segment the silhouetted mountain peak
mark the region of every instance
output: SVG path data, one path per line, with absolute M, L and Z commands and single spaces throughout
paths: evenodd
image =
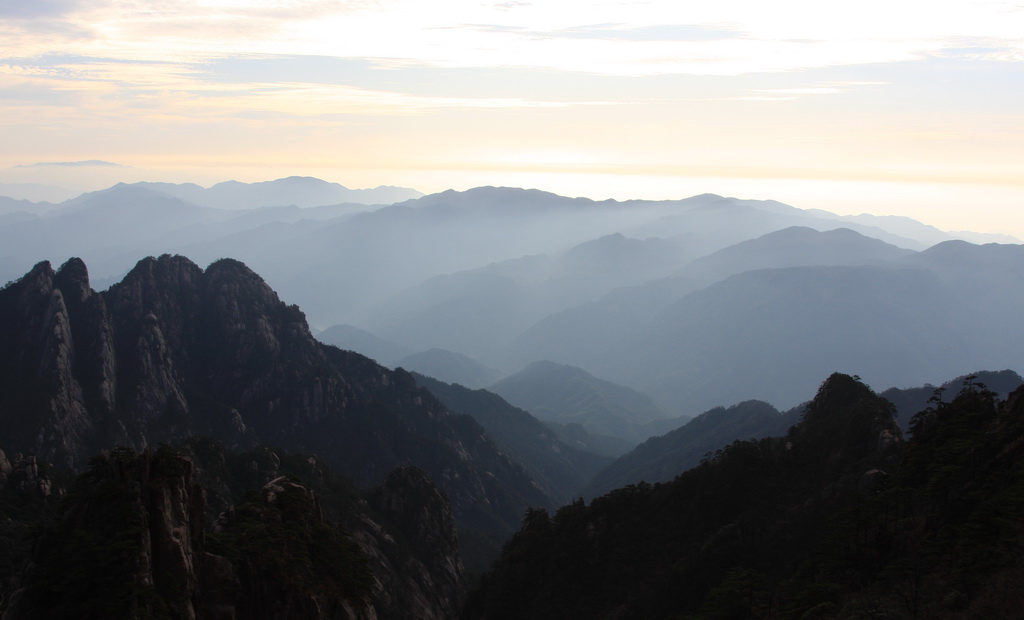
M 45 289 L 48 293 L 52 286 L 52 281 L 55 274 L 49 261 L 44 260 L 36 263 L 28 273 L 14 283 L 17 287 L 28 290 L 40 291 Z
M 119 183 L 109 188 L 86 193 L 63 204 L 78 209 L 102 207 L 123 207 L 127 206 L 139 209 L 166 208 L 170 207 L 193 208 L 197 206 L 181 198 L 141 183 Z
M 580 262 L 606 259 L 609 254 L 614 255 L 623 253 L 641 246 L 647 242 L 628 237 L 620 233 L 613 233 L 575 246 L 562 256 L 562 261 L 567 259 Z
M 116 445 L 137 449 L 194 435 L 206 435 L 243 449 L 262 444 L 324 454 L 337 467 L 362 484 L 375 484 L 396 465 L 412 462 L 421 465 L 451 496 L 459 526 L 487 533 L 485 540 L 513 528 L 526 505 L 547 505 L 551 502 L 522 468 L 501 452 L 469 417 L 454 415 L 403 371 L 391 371 L 358 354 L 323 345 L 313 339 L 302 311 L 284 303 L 262 278 L 237 259 L 218 259 L 204 270 L 184 256 L 165 255 L 143 259 L 121 281 L 102 293 L 91 292 L 84 263 L 72 259 L 55 274 L 49 262 L 40 262 L 20 280 L 0 290 L 0 368 L 5 372 L 5 389 L 0 390 L 0 433 L 6 450 L 35 454 L 61 465 L 80 468 L 92 453 Z M 474 552 L 477 563 L 490 555 L 483 544 Z
M 935 262 L 948 265 L 971 264 L 976 268 L 989 264 L 996 265 L 1004 262 L 1008 264 L 1018 263 L 1024 255 L 1024 245 L 1018 244 L 1007 244 L 989 243 L 980 245 L 957 239 L 937 243 L 910 258 L 915 261 L 924 262 Z
M 467 209 L 477 212 L 490 213 L 497 212 L 511 214 L 533 213 L 546 210 L 554 206 L 565 206 L 583 204 L 595 204 L 592 200 L 584 198 L 571 198 L 541 190 L 510 187 L 483 186 L 462 191 L 448 190 L 398 204 L 419 208 L 430 208 Z
M 855 377 L 841 373 L 833 373 L 821 385 L 815 397 L 806 407 L 803 422 L 812 423 L 822 418 L 861 400 L 875 398 L 875 394 L 863 383 Z
M 715 280 L 748 270 L 778 267 L 849 265 L 874 264 L 896 259 L 912 254 L 911 250 L 906 250 L 847 228 L 821 231 L 805 226 L 792 226 L 724 248 L 690 263 L 680 273 L 689 276 Z
M 708 455 L 737 440 L 755 439 L 783 434 L 795 420 L 783 415 L 771 405 L 763 401 L 750 400 L 728 407 L 715 407 L 661 436 L 651 437 L 595 475 L 584 490 L 583 495 L 590 498 L 630 484 L 666 482 L 696 466 Z
M 542 377 L 550 376 L 550 373 L 559 373 L 568 376 L 582 377 L 589 375 L 585 371 L 579 368 L 565 364 L 561 364 L 550 360 L 537 360 L 529 364 L 521 371 L 523 375 Z
M 597 378 L 582 368 L 549 360 L 538 360 L 528 364 L 521 371 L 499 383 L 509 383 L 525 381 L 537 381 L 548 385 L 576 381 L 588 381 L 609 383 Z
M 404 357 L 396 362 L 394 366 L 399 366 L 448 383 L 457 383 L 472 389 L 481 388 L 492 384 L 501 377 L 501 372 L 486 366 L 466 355 L 435 347 L 427 350 Z
M 71 287 L 89 289 L 89 278 L 87 266 L 80 258 L 74 257 L 69 259 L 60 267 L 55 275 L 56 286 L 63 290 Z
M 644 427 L 645 423 L 670 418 L 669 414 L 646 395 L 624 386 L 595 377 L 579 367 L 544 360 L 531 363 L 518 373 L 498 381 L 490 389 L 514 405 L 528 411 L 540 419 L 565 424 L 576 422 L 582 424 L 589 433 L 619 437 L 635 443 L 651 435 Z
M 322 186 L 329 185 L 345 189 L 349 189 L 340 183 L 332 183 L 315 177 L 296 175 L 282 178 L 272 182 L 283 185 L 301 185 Z
M 877 395 L 857 377 L 835 372 L 822 384 L 814 398 L 806 404 L 801 422 L 791 429 L 789 434 L 794 452 L 807 459 L 809 476 L 820 479 L 845 475 L 859 475 L 866 471 L 864 463 L 875 463 L 903 443 L 903 434 L 896 417 L 895 407 L 885 399 Z

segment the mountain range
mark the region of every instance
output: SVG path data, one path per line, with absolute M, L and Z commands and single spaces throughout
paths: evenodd
M 675 201 L 596 201 L 525 189 L 486 187 L 421 196 L 408 189 L 356 195 L 342 186 L 304 176 L 263 183 L 224 183 L 209 187 L 153 183 L 122 184 L 57 204 L 8 200 L 0 224 L 0 279 L 15 279 L 40 261 L 83 257 L 90 266 L 93 284 L 101 290 L 121 280 L 143 256 L 177 252 L 205 265 L 227 256 L 245 262 L 286 299 L 301 306 L 316 333 L 391 366 L 433 356 L 433 366 L 416 368 L 429 375 L 441 375 L 437 350 L 463 356 L 460 367 L 488 368 L 489 378 L 450 374 L 442 378 L 481 387 L 541 360 L 577 367 L 594 376 L 645 393 L 673 417 L 757 399 L 783 410 L 792 407 L 819 382 L 822 367 L 856 373 L 873 385 L 916 385 L 939 382 L 973 368 L 1022 368 L 1024 349 L 1013 308 L 1020 307 L 1024 258 L 1020 245 L 1005 243 L 974 244 L 907 218 L 838 215 L 769 201 L 745 200 L 706 194 Z
M 102 290 L 122 279 L 143 256 L 177 252 L 205 265 L 227 256 L 245 262 L 286 299 L 301 306 L 316 334 L 392 366 L 434 360 L 414 370 L 480 388 L 542 360 L 577 367 L 593 376 L 646 394 L 671 416 L 695 416 L 713 407 L 760 399 L 782 410 L 795 406 L 818 383 L 822 367 L 857 374 L 873 385 L 915 385 L 940 382 L 969 368 L 1022 368 L 1024 351 L 1013 308 L 1020 306 L 1024 253 L 1013 243 L 974 244 L 907 218 L 838 215 L 765 200 L 744 200 L 707 194 L 671 201 L 597 201 L 517 188 L 484 187 L 422 196 L 410 189 L 357 194 L 341 186 L 302 176 L 263 183 L 222 183 L 209 188 L 188 184 L 126 183 L 57 204 L 8 200 L 0 224 L 0 279 L 15 279 L 41 260 L 62 261 L 74 255 L 89 262 L 93 285 Z M 460 369 L 488 369 L 479 378 L 455 373 L 454 356 L 461 356 Z M 448 370 L 442 370 L 437 351 L 449 352 Z
M 979 490 L 996 483 L 998 502 L 1012 515 L 1015 487 L 998 486 L 1019 442 L 1019 391 L 998 402 L 1021 378 L 1011 371 L 965 376 L 958 396 L 920 400 L 930 386 L 888 391 L 906 412 L 925 407 L 901 427 L 897 407 L 876 395 L 857 377 L 834 373 L 812 400 L 784 413 L 760 400 L 710 409 L 693 420 L 673 416 L 646 395 L 563 364 L 541 361 L 493 384 L 496 394 L 385 366 L 315 339 L 300 308 L 283 302 L 265 280 L 240 261 L 220 258 L 204 269 L 182 255 L 143 259 L 107 291 L 93 290 L 85 262 L 71 258 L 56 270 L 43 261 L 0 290 L 0 437 L 5 438 L 0 461 L 0 559 L 5 617 L 119 616 L 137 608 L 154 617 L 230 617 L 441 618 L 457 616 L 471 579 L 504 549 L 468 601 L 468 617 L 562 617 L 574 614 L 652 617 L 718 608 L 717 591 L 732 592 L 737 553 L 750 558 L 759 600 L 770 585 L 794 611 L 820 604 L 853 604 L 833 589 L 802 595 L 816 580 L 786 567 L 804 564 L 832 521 L 899 470 L 896 505 L 959 520 L 939 502 L 914 503 L 918 487 L 938 499 L 943 476 L 954 475 L 966 494 L 959 501 L 988 528 L 994 521 L 974 508 Z M 963 260 L 979 246 L 940 248 L 935 280 L 979 295 L 1017 261 L 1013 246 L 986 248 L 988 275 L 976 284 Z M 587 427 L 657 435 L 614 462 L 593 448 L 601 442 Z M 764 269 L 806 282 L 804 271 L 920 273 L 920 267 L 837 266 Z M 901 551 L 882 546 L 868 549 L 897 568 Z M 983 590 L 957 581 L 965 605 L 974 605 Z M 828 578 L 853 593 L 858 585 L 829 567 Z M 477 369 L 462 356 L 434 352 L 458 368 Z M 974 443 L 979 459 L 960 459 L 961 438 Z M 761 271 L 744 271 L 695 292 L 707 291 Z M 965 563 L 963 573 L 1005 570 Z M 932 463 L 958 463 L 962 470 L 930 470 Z M 985 540 L 1010 541 L 1012 531 Z M 903 449 L 905 427 L 915 442 Z
M 691 263 L 688 274 L 614 292 L 601 300 L 549 316 L 526 331 L 509 348 L 513 360 L 523 363 L 539 358 L 574 365 L 647 393 L 666 406 L 686 407 L 677 412 L 694 415 L 717 405 L 753 399 L 764 400 L 780 408 L 791 408 L 819 381 L 816 368 L 841 368 L 860 375 L 873 384 L 920 384 L 963 373 L 963 367 L 1022 367 L 1020 332 L 1014 310 L 1021 302 L 1024 247 L 1017 245 L 976 245 L 953 240 L 910 254 L 851 232 L 839 234 L 786 229 Z M 831 264 L 824 258 L 807 259 L 802 266 L 772 266 L 772 257 L 781 235 L 794 240 L 787 253 L 801 254 L 801 240 L 829 237 L 854 237 L 867 251 L 847 264 Z M 724 278 L 702 287 L 693 278 L 700 274 L 717 273 Z M 762 241 L 768 248 L 763 252 L 753 251 Z

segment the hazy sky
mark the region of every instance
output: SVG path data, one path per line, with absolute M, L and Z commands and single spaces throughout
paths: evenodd
M 946 228 L 1004 231 L 1024 238 L 1024 2 L 905 0 L 730 2 L 548 0 L 544 2 L 435 0 L 289 1 L 179 0 L 0 0 L 0 168 L 43 162 L 99 159 L 133 167 L 116 170 L 128 180 L 257 181 L 304 173 L 358 188 L 392 183 L 429 191 L 489 184 L 527 186 L 596 198 L 680 198 L 705 191 L 845 212 L 903 213 Z M 0 181 L 40 180 L 29 167 L 4 170 Z M 107 181 L 101 173 L 81 182 Z

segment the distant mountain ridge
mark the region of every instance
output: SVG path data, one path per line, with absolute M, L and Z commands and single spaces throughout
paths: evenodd
M 799 421 L 801 409 L 795 409 L 783 414 L 767 403 L 759 401 L 748 401 L 727 407 L 718 407 L 701 414 L 673 431 L 648 439 L 609 465 L 590 480 L 581 495 L 591 498 L 631 484 L 667 482 L 684 472 L 696 466 L 709 454 L 735 441 L 783 435 L 791 426 Z
M 644 431 L 645 425 L 669 421 L 673 416 L 647 396 L 631 389 L 593 376 L 579 368 L 540 360 L 529 365 L 518 373 L 500 380 L 488 388 L 513 404 L 530 412 L 539 419 L 562 424 L 577 423 L 592 434 L 609 435 L 634 443 L 652 434 Z
M 164 183 L 137 183 L 136 185 L 168 194 L 201 206 L 225 209 L 253 208 L 276 206 L 296 206 L 303 208 L 350 203 L 357 203 L 365 205 L 385 205 L 422 197 L 422 193 L 413 189 L 390 186 L 381 186 L 371 189 L 351 189 L 337 183 L 333 183 L 312 177 L 293 176 L 270 181 L 247 183 L 228 181 L 216 184 L 208 188 L 189 183 L 180 184 Z
M 345 323 L 395 345 L 390 362 L 436 347 L 467 356 L 505 373 L 543 359 L 574 366 L 649 394 L 664 406 L 693 416 L 714 406 L 754 399 L 787 409 L 816 382 L 820 366 L 856 372 L 873 383 L 921 384 L 960 372 L 963 366 L 943 363 L 955 353 L 967 367 L 1021 368 L 1022 359 L 1010 309 L 1024 303 L 1019 245 L 980 246 L 951 240 L 922 250 L 937 232 L 905 221 L 881 218 L 864 223 L 821 211 L 799 209 L 773 201 L 742 200 L 707 194 L 676 201 L 596 201 L 531 190 L 489 187 L 443 192 L 390 205 L 277 206 L 234 210 L 203 207 L 141 183 L 95 192 L 46 211 L 0 220 L 0 281 L 16 279 L 40 260 L 77 255 L 87 260 L 97 282 L 115 283 L 145 255 L 179 252 L 205 265 L 227 256 L 246 262 L 283 296 L 300 304 L 310 323 L 319 329 Z M 299 178 L 291 181 L 323 188 L 325 183 Z M 778 356 L 789 349 L 805 355 Z
M 447 383 L 455 383 L 471 389 L 476 389 L 490 386 L 502 376 L 502 372 L 486 366 L 464 355 L 441 349 L 432 349 L 411 355 L 394 362 L 395 367 L 399 367 L 422 374 Z
M 801 419 L 806 402 L 782 413 L 766 402 L 748 401 L 727 407 L 716 407 L 699 415 L 680 427 L 658 436 L 653 436 L 613 462 L 595 475 L 583 490 L 582 496 L 591 498 L 631 484 L 667 482 L 697 465 L 710 454 L 735 441 L 783 435 Z M 910 388 L 889 388 L 878 394 L 894 405 L 895 419 L 904 433 L 909 433 L 912 416 L 934 404 L 937 393 L 940 402 L 948 402 L 967 381 L 992 391 L 997 397 L 1005 399 L 1024 383 L 1024 379 L 1013 370 L 980 371 L 952 379 L 937 387 L 932 385 Z
M 915 252 L 864 235 L 843 227 L 827 231 L 818 231 L 804 226 L 794 226 L 739 243 L 694 260 L 678 271 L 678 275 L 715 282 L 736 274 L 756 269 L 777 268 L 804 266 L 824 266 L 881 264 L 908 256 Z
M 371 358 L 385 366 L 394 367 L 394 362 L 411 354 L 410 350 L 405 347 L 383 339 L 371 333 L 353 326 L 344 324 L 335 325 L 315 334 L 316 338 L 323 343 L 332 345 L 342 349 L 351 350 Z
M 453 411 L 470 415 L 482 425 L 499 446 L 524 466 L 545 492 L 561 505 L 576 498 L 587 481 L 604 466 L 611 461 L 610 457 L 599 456 L 591 452 L 579 449 L 559 439 L 559 435 L 527 412 L 511 405 L 499 396 L 486 390 L 473 390 L 457 384 L 450 384 L 413 372 L 418 384 L 427 388 Z
M 940 402 L 949 401 L 963 385 L 969 377 L 973 377 L 972 381 L 985 386 L 1000 398 L 1005 398 L 1024 383 L 1024 377 L 1009 369 L 1000 371 L 985 371 L 981 370 L 946 381 L 937 386 L 928 384 L 920 387 L 899 388 L 893 387 L 880 392 L 880 395 L 890 401 L 896 407 L 897 419 L 905 431 L 909 431 L 911 418 L 917 413 L 933 404 L 932 399 L 937 396 Z
M 165 252 L 186 254 L 204 263 L 229 255 L 251 265 L 288 298 L 298 301 L 319 328 L 343 322 L 367 329 L 366 321 L 388 298 L 430 278 L 534 254 L 555 255 L 581 244 L 615 234 L 638 240 L 661 239 L 690 253 L 678 263 L 793 224 L 828 230 L 842 225 L 907 247 L 924 248 L 925 243 L 887 234 L 877 226 L 864 226 L 825 212 L 798 209 L 770 201 L 745 201 L 708 194 L 678 201 L 601 201 L 564 197 L 536 190 L 487 187 L 458 192 L 449 191 L 407 200 L 382 208 L 353 200 L 387 204 L 394 196 L 378 199 L 342 196 L 342 186 L 305 176 L 253 184 L 227 182 L 208 188 L 187 184 L 140 183 L 117 186 L 44 208 L 15 207 L 46 219 L 45 223 L 0 224 L 0 246 L 23 264 L 80 256 L 88 261 L 97 279 L 120 277 L 143 256 Z M 185 218 L 164 218 L 154 206 L 174 197 L 196 208 Z M 89 222 L 78 221 L 63 212 L 77 204 L 94 212 Z M 418 261 L 395 265 L 395 256 L 416 254 Z M 459 350 L 443 341 L 409 347 L 415 350 L 436 346 Z M 119 221 L 125 217 L 142 217 L 134 227 L 126 227 Z M 113 206 L 132 207 L 131 212 L 107 210 Z M 10 280 L 16 273 L 0 274 Z
M 755 399 L 788 409 L 817 382 L 814 368 L 840 368 L 860 374 L 872 383 L 920 384 L 961 373 L 964 366 L 1024 368 L 1024 335 L 1020 332 L 1015 311 L 1024 301 L 1024 245 L 977 245 L 950 240 L 921 252 L 910 253 L 861 237 L 860 244 L 870 251 L 848 264 L 821 265 L 822 260 L 806 260 L 806 266 L 758 268 L 758 258 L 771 265 L 770 254 L 745 253 L 759 244 L 753 241 L 691 263 L 694 275 L 727 276 L 705 287 L 682 275 L 619 291 L 597 302 L 552 315 L 523 333 L 507 350 L 511 361 L 546 359 L 578 366 L 652 395 L 661 403 L 686 403 L 690 416 L 724 403 Z M 829 234 L 801 231 L 799 236 L 825 238 Z M 768 235 L 778 238 L 796 229 Z

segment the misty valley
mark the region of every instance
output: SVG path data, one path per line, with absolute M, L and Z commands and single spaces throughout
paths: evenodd
M 355 190 L 307 176 L 259 183 L 123 183 L 55 204 L 0 196 L 0 355 L 0 609 L 4 618 L 626 619 L 1012 618 L 1024 611 L 1024 351 L 1024 246 L 1014 237 L 947 231 L 902 216 L 852 216 L 708 194 L 672 201 L 594 201 L 529 189 L 489 187 L 429 194 L 394 186 Z

